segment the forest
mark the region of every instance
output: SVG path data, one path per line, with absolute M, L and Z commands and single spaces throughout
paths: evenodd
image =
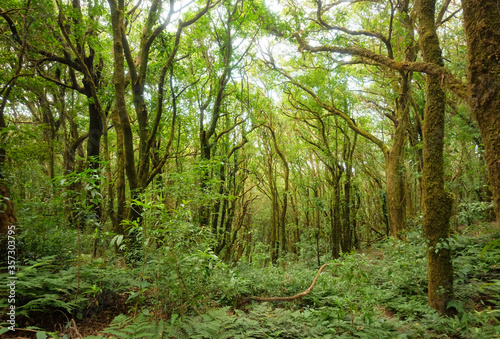
M 496 0 L 5 0 L 0 3 L 0 310 L 0 337 L 12 338 L 500 338 L 500 4 Z

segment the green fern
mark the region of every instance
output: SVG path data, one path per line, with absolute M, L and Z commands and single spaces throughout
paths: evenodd
M 155 321 L 151 321 L 141 314 L 136 318 L 124 316 L 123 314 L 116 317 L 111 323 L 103 332 L 117 337 L 130 339 L 137 338 L 160 338 L 164 330 L 164 323 L 161 319 L 158 323 Z
M 55 256 L 48 256 L 35 261 L 31 261 L 28 266 L 21 266 L 17 273 L 16 288 L 16 293 L 20 297 L 15 301 L 20 304 L 18 314 L 29 316 L 29 313 L 35 311 L 45 311 L 55 309 L 63 309 L 70 313 L 82 299 L 75 300 L 73 294 L 77 287 L 76 268 L 71 268 L 67 270 L 62 270 L 55 264 L 57 260 Z M 4 280 L 6 273 L 0 274 L 0 279 Z

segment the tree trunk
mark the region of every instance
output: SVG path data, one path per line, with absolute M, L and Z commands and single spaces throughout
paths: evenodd
M 272 127 L 268 127 L 270 131 L 274 146 L 276 151 L 283 163 L 284 171 L 284 183 L 285 185 L 283 193 L 283 201 L 281 211 L 278 211 L 279 214 L 278 221 L 280 237 L 280 251 L 283 256 L 286 253 L 287 249 L 286 222 L 286 218 L 288 202 L 289 188 L 289 167 L 288 162 L 285 155 L 279 147 L 276 138 L 274 130 Z
M 293 191 L 293 195 L 291 197 L 291 202 L 293 213 L 293 217 L 295 228 L 294 236 L 293 239 L 293 243 L 291 247 L 291 249 L 292 253 L 297 254 L 298 254 L 298 246 L 300 242 L 300 235 L 299 216 L 297 192 L 297 188 L 295 187 Z
M 399 238 L 406 225 L 406 203 L 404 185 L 404 150 L 406 139 L 407 128 L 409 124 L 409 97 L 411 77 L 411 72 L 399 71 L 400 81 L 399 96 L 397 102 L 397 109 L 396 116 L 397 122 L 394 136 L 393 145 L 387 155 L 386 160 L 386 178 L 387 202 L 390 230 L 391 236 Z M 412 56 L 406 52 L 406 60 L 411 60 Z M 411 28 L 407 29 L 412 32 Z M 411 50 L 410 46 L 407 50 Z
M 500 229 L 500 23 L 498 19 L 500 15 L 499 4 L 497 0 L 462 0 L 464 24 L 468 50 L 468 78 L 471 108 L 479 126 L 485 150 L 486 163 L 488 168 L 491 190 L 493 194 L 494 205 L 498 229 Z
M 332 258 L 336 259 L 340 257 L 341 231 L 341 219 L 340 206 L 341 188 L 340 179 L 342 175 L 341 170 L 337 175 L 334 169 L 331 169 L 333 188 L 333 197 L 331 205 L 331 216 L 332 250 Z
M 0 195 L 1 203 L 3 207 L 0 213 L 0 236 L 2 237 L 7 235 L 8 231 L 8 227 L 17 223 L 16 218 L 14 212 L 12 200 L 10 196 L 10 192 L 8 188 L 5 183 L 5 180 L 2 175 L 0 178 Z M 3 154 L 0 154 L 0 158 L 4 156 Z M 18 233 L 16 230 L 16 234 Z M 0 150 L 3 151 L 3 149 Z
M 99 111 L 94 104 L 89 104 L 89 127 L 87 143 L 87 159 L 90 168 L 96 171 L 95 174 L 99 174 L 100 164 L 100 151 L 101 137 L 103 133 L 103 123 L 101 119 Z M 89 202 L 91 206 L 91 211 L 94 213 L 96 220 L 101 220 L 102 212 L 100 203 L 91 199 Z M 94 188 L 98 191 L 101 184 L 101 181 L 97 175 L 93 179 Z M 88 98 L 91 99 L 91 93 Z
M 4 146 L 6 133 L 0 133 L 0 206 L 3 206 L 0 209 L 0 237 L 6 237 L 8 234 L 9 226 L 15 225 L 17 221 L 14 212 L 12 200 L 10 195 L 10 191 L 6 184 L 6 180 L 4 174 L 6 158 L 7 155 Z M 17 77 L 13 77 L 9 85 L 5 88 L 3 88 L 3 93 L 0 103 L 0 131 L 2 132 L 7 126 L 5 118 L 5 110 L 9 96 L 16 82 Z M 15 76 L 19 75 L 23 67 L 24 53 L 24 41 L 22 47 L 17 55 L 18 63 L 15 72 Z M 16 230 L 16 234 L 19 234 L 19 230 Z M 0 239 L 3 245 L 4 239 Z M 2 249 L 7 248 L 2 245 Z
M 351 251 L 353 243 L 353 221 L 351 217 L 352 212 L 352 208 L 354 205 L 353 197 L 351 193 L 353 172 L 353 157 L 356 145 L 357 139 L 357 135 L 358 134 L 354 133 L 352 145 L 347 135 L 344 136 L 346 140 L 344 144 L 344 161 L 346 168 L 345 172 L 344 193 L 344 201 L 345 201 L 343 214 L 344 230 L 344 236 L 343 251 L 347 252 Z
M 317 262 L 318 266 L 321 266 L 320 255 L 319 237 L 320 235 L 321 225 L 320 210 L 319 206 L 315 206 L 315 217 L 316 229 L 315 234 L 316 246 Z M 318 201 L 320 196 L 319 191 L 319 187 L 316 187 L 314 191 L 314 196 L 317 200 Z
M 129 188 L 131 192 L 131 198 L 138 199 L 138 183 L 137 174 L 135 166 L 135 156 L 133 140 L 133 135 L 127 110 L 125 98 L 125 66 L 122 33 L 123 21 L 124 1 L 122 0 L 108 0 L 110 6 L 113 31 L 114 61 L 113 81 L 115 89 L 115 107 L 122 127 L 124 159 L 125 170 L 129 184 Z M 133 220 L 137 218 L 140 214 L 140 210 L 136 209 L 135 206 L 131 206 L 129 213 L 129 218 Z
M 123 137 L 123 131 L 118 114 L 114 109 L 111 117 L 113 122 L 115 126 L 117 142 L 116 140 L 116 185 L 115 183 L 116 195 L 117 200 L 116 203 L 117 207 L 116 211 L 116 215 L 113 226 L 114 230 L 117 234 L 123 234 L 123 227 L 121 223 L 126 217 L 125 207 L 126 197 L 125 167 Z
M 270 235 L 271 257 L 272 263 L 275 264 L 278 258 L 279 254 L 279 243 L 278 236 L 279 232 L 278 225 L 279 210 L 278 195 L 275 182 L 276 176 L 272 174 L 273 170 L 271 163 L 269 165 L 270 177 L 269 184 L 270 182 L 271 205 L 271 226 Z
M 388 216 L 391 236 L 399 238 L 401 232 L 404 228 L 405 222 L 405 200 L 404 196 L 403 167 L 403 158 L 405 135 L 406 132 L 401 122 L 396 131 L 394 141 L 394 143 L 387 156 L 386 169 L 386 181 L 387 203 Z
M 445 108 L 445 94 L 441 86 L 441 78 L 436 76 L 426 75 L 426 102 L 424 115 L 423 136 L 423 171 L 422 176 L 423 210 L 423 225 L 424 235 L 427 241 L 428 275 L 429 279 L 428 288 L 428 304 L 441 313 L 446 313 L 448 304 L 453 296 L 453 272 L 451 260 L 451 252 L 448 246 L 449 224 L 452 202 L 450 195 L 444 190 L 444 163 L 443 159 Z M 435 0 L 419 0 L 418 9 L 420 44 L 424 61 L 441 66 L 443 65 L 440 46 L 436 31 L 434 15 L 435 11 Z

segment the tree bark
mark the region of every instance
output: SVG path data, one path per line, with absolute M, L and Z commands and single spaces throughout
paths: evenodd
M 6 150 L 3 146 L 5 143 L 5 133 L 0 133 L 0 238 L 7 237 L 9 226 L 17 224 L 17 221 L 14 212 L 13 203 L 11 198 L 10 191 L 7 185 L 4 173 L 7 154 Z M 3 132 L 7 125 L 5 118 L 5 110 L 9 96 L 17 80 L 17 76 L 20 74 L 23 66 L 26 42 L 24 35 L 21 41 L 21 38 L 18 34 L 14 26 L 12 32 L 17 41 L 21 46 L 17 56 L 18 63 L 17 64 L 12 78 L 6 86 L 2 88 L 2 95 L 0 103 L 0 132 Z M 5 12 L 1 15 L 9 22 L 10 18 Z M 0 239 L 3 245 L 5 239 Z M 20 234 L 17 230 L 15 234 Z
M 467 74 L 470 97 L 469 103 L 479 126 L 485 150 L 485 157 L 488 169 L 491 189 L 493 197 L 498 230 L 500 227 L 500 20 L 500 10 L 498 0 L 462 0 L 464 25 L 466 35 L 468 52 L 468 70 Z
M 279 241 L 278 237 L 279 233 L 278 224 L 279 213 L 278 194 L 276 186 L 276 180 L 277 180 L 274 167 L 273 166 L 273 160 L 271 156 L 268 161 L 269 179 L 269 184 L 271 199 L 271 221 L 270 238 L 271 256 L 271 260 L 274 265 L 276 263 L 279 255 Z
M 388 214 L 391 236 L 399 237 L 405 226 L 405 208 L 406 210 L 405 202 L 403 174 L 404 148 L 406 137 L 406 132 L 405 125 L 402 120 L 402 114 L 399 114 L 399 122 L 394 135 L 393 145 L 387 153 L 386 160 L 386 181 L 387 203 Z
M 278 211 L 279 214 L 278 221 L 280 237 L 280 249 L 281 255 L 285 254 L 287 250 L 286 222 L 286 218 L 288 202 L 289 188 L 289 167 L 288 162 L 284 154 L 278 145 L 273 127 L 268 127 L 270 131 L 275 150 L 283 163 L 284 171 L 284 183 L 285 185 L 283 193 L 283 202 L 281 207 L 281 211 Z
M 341 245 L 341 216 L 340 209 L 341 187 L 340 181 L 343 171 L 337 171 L 329 167 L 332 179 L 329 184 L 333 185 L 332 196 L 330 206 L 330 212 L 331 234 L 331 240 L 332 258 L 336 259 L 340 257 Z
M 123 227 L 121 223 L 126 217 L 126 193 L 125 170 L 124 147 L 123 129 L 116 109 L 111 114 L 112 120 L 115 126 L 116 136 L 116 181 L 115 185 L 116 195 L 116 211 L 113 227 L 114 231 L 118 234 L 123 234 Z
M 125 166 L 125 170 L 129 184 L 129 188 L 132 193 L 138 188 L 138 183 L 134 157 L 133 135 L 127 111 L 125 96 L 125 66 L 122 33 L 123 21 L 124 1 L 122 0 L 108 0 L 111 10 L 111 16 L 113 31 L 113 38 L 114 66 L 113 81 L 115 89 L 115 107 L 121 124 L 123 136 L 123 143 Z
M 443 159 L 445 108 L 445 94 L 441 86 L 441 78 L 437 76 L 426 74 L 426 96 L 427 100 L 424 113 L 423 136 L 423 162 L 422 184 L 423 204 L 423 225 L 424 235 L 427 241 L 428 277 L 428 304 L 442 314 L 447 311 L 447 306 L 453 297 L 453 270 L 451 260 L 451 252 L 448 245 L 449 227 L 449 222 L 452 204 L 451 197 L 444 187 L 444 163 Z M 435 25 L 434 15 L 435 11 L 435 0 L 419 0 L 417 9 L 419 24 L 420 45 L 424 61 L 439 66 L 443 66 L 441 51 Z

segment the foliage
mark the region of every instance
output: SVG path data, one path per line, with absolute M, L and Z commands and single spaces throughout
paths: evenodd
M 323 273 L 311 294 L 290 304 L 253 303 L 242 310 L 229 308 L 237 300 L 244 300 L 246 295 L 272 296 L 291 295 L 304 290 L 309 286 L 315 271 L 310 265 L 294 264 L 287 266 L 286 271 L 278 267 L 259 268 L 248 264 L 241 264 L 231 269 L 214 273 L 210 282 L 216 286 L 212 291 L 219 291 L 219 302 L 227 307 L 215 309 L 202 316 L 188 317 L 167 326 L 166 334 L 180 338 L 199 337 L 225 338 L 245 336 L 258 338 L 277 337 L 299 337 L 308 338 L 333 337 L 417 337 L 429 338 L 451 335 L 465 335 L 472 338 L 484 338 L 497 335 L 500 330 L 500 323 L 497 318 L 498 312 L 483 305 L 483 311 L 476 311 L 477 305 L 469 303 L 484 294 L 486 287 L 474 281 L 493 268 L 489 259 L 480 259 L 480 253 L 485 239 L 475 239 L 464 236 L 456 236 L 452 242 L 455 254 L 457 300 L 449 306 L 457 308 L 458 314 L 449 318 L 440 316 L 427 305 L 425 270 L 426 260 L 423 255 L 425 244 L 418 232 L 409 232 L 405 242 L 392 240 L 379 244 L 366 255 L 345 255 L 342 259 L 343 266 L 328 269 Z M 499 292 L 489 292 L 493 298 Z M 210 284 L 205 290 L 211 291 Z M 493 256 L 498 260 L 498 253 Z
M 455 202 L 451 218 L 453 235 L 443 237 L 429 249 L 421 229 L 423 200 L 423 145 L 438 146 L 422 130 L 434 110 L 427 109 L 426 76 L 417 66 L 432 71 L 431 64 L 422 65 L 424 47 L 417 34 L 422 22 L 418 2 L 340 1 L 273 2 L 258 0 L 130 1 L 122 8 L 123 1 L 33 1 L 6 0 L 0 11 L 0 71 L 2 102 L 0 106 L 0 217 L 6 216 L 8 203 L 13 202 L 12 220 L 17 219 L 15 236 L 17 312 L 21 319 L 35 323 L 41 315 L 57 312 L 81 324 L 103 313 L 113 322 L 100 332 L 103 336 L 212 338 L 445 337 L 499 337 L 499 241 L 486 223 L 493 220 L 494 179 L 488 178 L 486 144 L 474 119 L 482 116 L 448 92 L 446 100 L 446 125 L 442 179 Z M 446 64 L 439 86 L 450 87 L 450 74 L 465 79 L 468 49 L 460 4 L 441 0 L 436 25 Z M 441 317 L 428 306 L 427 250 L 438 252 L 443 248 L 452 250 L 456 299 L 449 303 L 450 317 Z M 291 303 L 252 303 L 250 296 L 289 296 L 307 290 L 321 263 L 335 263 L 322 273 L 312 293 Z M 400 217 L 403 234 L 394 233 L 394 214 Z M 36 327 L 37 338 L 57 334 Z
M 470 225 L 476 221 L 485 221 L 486 217 L 486 212 L 494 207 L 492 202 L 487 203 L 483 202 L 473 202 L 471 203 L 463 203 L 458 206 L 459 210 L 457 217 L 459 224 L 463 224 Z
M 107 262 L 105 268 L 103 260 L 98 260 L 92 263 L 86 262 L 79 269 L 77 259 L 68 266 L 61 264 L 58 258 L 54 255 L 30 261 L 28 266 L 20 266 L 16 276 L 16 311 L 18 315 L 30 316 L 36 313 L 60 310 L 82 319 L 83 314 L 88 313 L 87 308 L 91 306 L 102 293 L 114 293 L 130 288 L 132 282 L 128 272 L 111 266 Z M 3 298 L 1 307 L 8 306 Z M 1 273 L 2 280 L 6 278 L 7 273 Z M 90 257 L 86 256 L 80 259 L 87 261 Z
M 122 315 L 117 316 L 111 323 L 109 327 L 104 330 L 104 333 L 117 337 L 126 338 L 159 338 L 163 331 L 163 322 L 161 319 L 158 323 L 149 321 L 142 313 L 137 318 L 129 317 Z

